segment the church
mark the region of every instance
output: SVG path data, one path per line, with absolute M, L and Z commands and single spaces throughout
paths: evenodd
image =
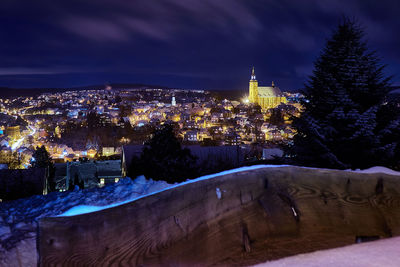
M 288 99 L 284 96 L 279 88 L 275 86 L 273 81 L 271 86 L 263 87 L 259 87 L 256 78 L 254 67 L 253 67 L 249 84 L 249 102 L 254 103 L 260 105 L 262 109 L 267 109 L 274 108 L 282 103 L 286 104 Z

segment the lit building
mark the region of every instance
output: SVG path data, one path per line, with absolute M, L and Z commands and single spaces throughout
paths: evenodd
M 97 150 L 93 148 L 91 148 L 87 150 L 87 154 L 90 158 L 94 158 L 97 153 Z
M 255 72 L 253 66 L 251 77 L 249 84 L 249 102 L 254 103 L 260 105 L 262 109 L 274 108 L 282 103 L 287 103 L 287 99 L 282 93 L 279 88 L 274 85 L 274 82 L 272 82 L 272 85 L 268 87 L 259 87 L 256 78 Z
M 200 133 L 196 130 L 191 130 L 193 131 L 187 131 L 184 135 L 184 139 L 185 141 L 194 142 L 200 141 L 199 134 Z
M 0 150 L 0 162 L 1 164 L 8 163 L 11 161 L 12 156 L 12 152 L 11 148 L 7 147 L 2 147 Z
M 235 132 L 227 132 L 229 133 L 225 134 L 225 145 L 231 146 L 240 145 L 241 143 L 241 139 L 240 135 L 239 135 Z
M 115 152 L 115 151 L 114 147 L 103 147 L 102 150 L 102 155 L 105 156 L 109 156 L 117 154 Z
M 11 126 L 7 127 L 6 132 L 6 134 L 11 138 L 9 139 L 15 140 L 19 139 L 21 137 L 20 128 L 18 125 L 16 126 Z

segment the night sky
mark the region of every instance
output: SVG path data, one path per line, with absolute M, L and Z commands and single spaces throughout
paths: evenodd
M 1 0 L 0 11 L 0 86 L 19 87 L 67 87 L 111 83 L 139 83 L 154 84 L 177 88 L 222 89 L 244 89 L 248 87 L 251 66 L 255 65 L 257 77 L 261 85 L 269 85 L 272 80 L 284 91 L 296 90 L 302 87 L 307 76 L 311 73 L 314 61 L 343 15 L 356 18 L 365 28 L 370 48 L 378 51 L 383 63 L 387 64 L 387 74 L 395 76 L 393 80 L 396 85 L 400 85 L 400 18 L 400 1 L 302 0 L 148 0 L 139 1 L 117 0 L 47 0 Z

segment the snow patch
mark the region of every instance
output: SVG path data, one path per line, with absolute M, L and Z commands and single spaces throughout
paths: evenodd
M 46 195 L 37 195 L 27 198 L 0 203 L 0 266 L 15 266 L 17 261 L 24 262 L 24 259 L 20 259 L 18 255 L 28 247 L 32 253 L 25 253 L 31 260 L 30 264 L 16 264 L 23 266 L 32 266 L 36 265 L 36 259 L 31 254 L 36 255 L 36 245 L 37 223 L 42 217 L 52 217 L 57 216 L 71 209 L 71 214 L 76 213 L 83 213 L 94 212 L 100 209 L 104 206 L 111 206 L 116 203 L 120 204 L 125 201 L 134 199 L 140 196 L 161 190 L 172 185 L 162 181 L 147 180 L 143 177 L 139 177 L 134 180 L 128 178 L 122 179 L 117 183 L 107 185 L 101 188 L 97 188 L 81 190 L 61 192 L 53 192 Z
M 291 209 L 293 213 L 293 214 L 296 218 L 298 216 L 296 211 L 295 211 L 294 207 L 291 207 Z
M 11 234 L 11 230 L 10 227 L 3 225 L 1 225 L 0 228 L 0 237 L 2 237 L 7 236 L 7 237 Z
M 61 216 L 73 216 L 78 214 L 82 214 L 89 213 L 101 210 L 103 208 L 99 206 L 96 206 L 80 205 L 72 208 L 60 215 Z
M 289 267 L 293 266 L 300 267 L 317 267 L 322 266 L 326 267 L 347 266 L 399 266 L 399 257 L 400 237 L 390 238 L 382 240 L 369 242 L 331 249 L 318 251 L 310 253 L 302 254 L 297 255 L 263 263 L 255 266 L 261 267 L 263 266 L 270 267 Z
M 128 189 L 123 187 L 119 187 L 115 188 L 114 193 L 116 194 L 114 203 L 106 205 L 102 205 L 102 203 L 98 203 L 98 205 L 78 205 L 73 207 L 69 209 L 65 212 L 56 216 L 73 216 L 95 212 L 125 204 L 136 200 L 141 198 L 145 196 L 152 195 L 159 192 L 163 191 L 163 189 L 172 187 L 171 185 L 163 181 L 153 181 L 152 179 L 148 180 L 142 175 L 137 177 L 134 181 L 134 185 L 131 189 L 134 194 L 132 195 L 135 197 L 128 198 L 123 201 L 117 195 L 122 194 Z M 93 204 L 97 204 L 96 202 Z
M 222 195 L 222 192 L 221 191 L 217 186 L 216 190 L 216 194 L 218 199 L 221 199 Z
M 102 210 L 114 207 L 132 202 L 142 198 L 162 192 L 168 190 L 188 184 L 193 183 L 204 180 L 212 179 L 220 176 L 246 171 L 264 168 L 283 167 L 287 167 L 291 165 L 253 165 L 225 171 L 218 173 L 204 176 L 177 184 L 168 186 L 163 186 L 158 190 L 154 190 L 147 194 L 143 194 L 137 197 L 129 199 L 124 201 L 102 206 L 98 205 L 92 207 L 90 206 L 79 207 L 79 206 L 73 208 L 57 216 L 74 216 Z M 138 184 L 143 181 L 144 177 L 140 176 L 134 181 L 138 180 Z
M 385 174 L 392 175 L 400 176 L 400 172 L 396 171 L 393 170 L 382 166 L 376 166 L 368 169 L 360 170 L 356 170 L 353 172 L 361 173 L 372 174 L 377 173 L 381 173 Z

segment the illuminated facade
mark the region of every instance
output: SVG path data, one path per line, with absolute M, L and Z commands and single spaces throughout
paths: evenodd
M 274 81 L 270 87 L 259 87 L 256 78 L 255 72 L 253 66 L 251 77 L 249 84 L 249 102 L 254 103 L 260 105 L 262 109 L 274 108 L 282 103 L 287 103 L 287 99 L 282 93 L 279 88 L 274 85 Z
M 19 139 L 21 137 L 20 126 L 16 125 L 18 126 L 11 126 L 7 127 L 6 132 L 6 133 L 13 141 Z

